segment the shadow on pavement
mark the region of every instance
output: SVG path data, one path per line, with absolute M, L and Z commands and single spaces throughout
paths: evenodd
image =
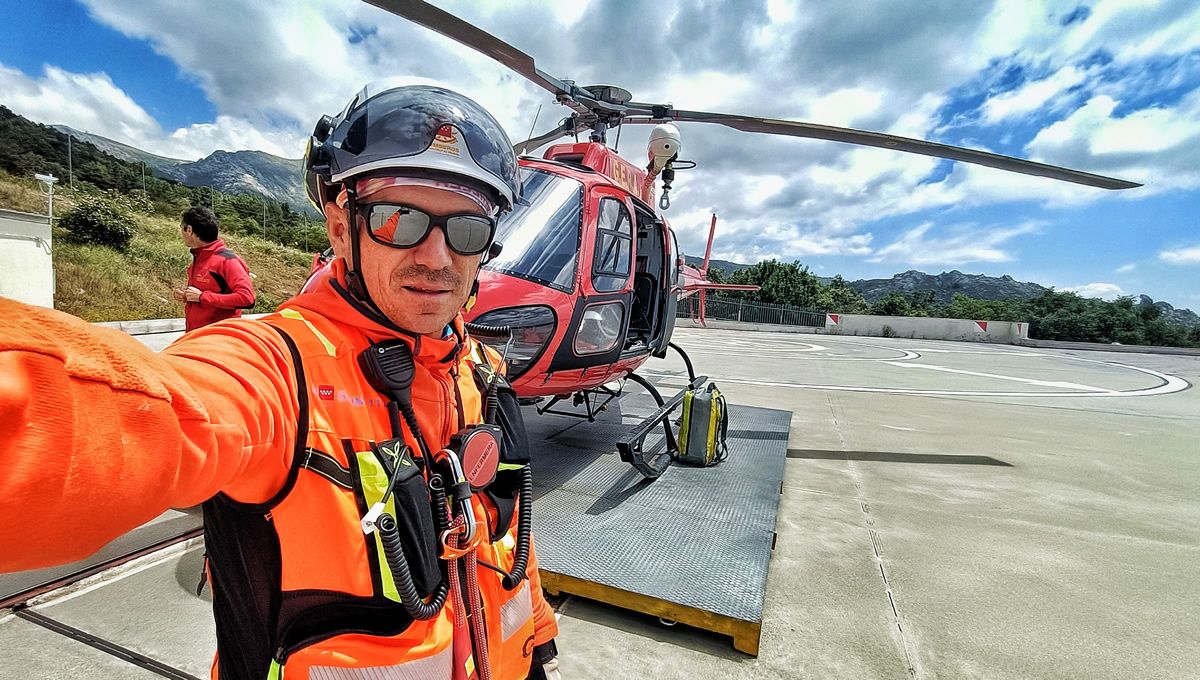
M 984 455 L 958 454 L 924 454 L 893 452 L 816 450 L 805 449 L 788 449 L 787 458 L 793 459 L 844 460 L 930 464 L 971 465 L 979 465 L 1013 467 L 1010 463 Z

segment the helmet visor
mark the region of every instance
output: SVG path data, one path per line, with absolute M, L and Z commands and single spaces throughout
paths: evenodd
M 430 152 L 446 155 L 448 161 L 468 153 L 473 162 L 508 187 L 513 196 L 518 196 L 520 186 L 516 161 L 509 138 L 490 113 L 471 100 L 439 87 L 413 86 L 387 91 L 351 106 L 348 117 L 333 133 L 332 180 L 339 181 L 351 175 L 386 166 L 389 160 Z

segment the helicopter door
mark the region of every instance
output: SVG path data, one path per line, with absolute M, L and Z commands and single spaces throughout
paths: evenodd
M 669 260 L 669 254 L 664 246 L 664 225 L 649 211 L 638 206 L 636 213 L 637 225 L 636 260 L 629 336 L 631 341 L 636 340 L 651 352 L 657 353 L 663 335 L 670 332 L 669 324 L 664 316 L 666 302 L 671 286 L 670 275 L 666 264 Z
M 660 326 L 652 342 L 653 357 L 662 358 L 666 356 L 676 320 L 678 302 L 680 267 L 679 261 L 681 257 L 675 233 L 663 221 L 655 219 L 654 224 L 654 233 L 660 237 L 663 247 L 661 262 L 663 267 L 662 283 L 659 287 L 662 303 L 662 313 L 659 318 Z
M 576 300 L 567 332 L 550 366 L 551 371 L 611 365 L 623 356 L 648 353 L 647 337 L 630 332 L 634 245 L 633 225 L 624 193 L 610 187 L 600 186 L 593 189 L 595 228 L 589 244 L 589 229 L 585 226 L 581 246 L 584 253 L 580 258 L 582 265 L 580 295 Z

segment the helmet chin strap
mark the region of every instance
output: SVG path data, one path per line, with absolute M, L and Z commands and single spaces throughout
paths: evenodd
M 351 260 L 346 272 L 347 287 L 350 293 L 382 317 L 387 318 L 383 312 L 371 297 L 361 272 L 362 268 L 356 202 L 356 189 L 347 182 L 345 189 L 347 196 L 347 201 L 346 205 L 349 235 L 351 243 Z

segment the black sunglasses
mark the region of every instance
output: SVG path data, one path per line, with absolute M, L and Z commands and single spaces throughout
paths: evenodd
M 417 246 L 427 238 L 434 226 L 441 226 L 450 249 L 463 256 L 484 254 L 492 242 L 497 223 L 493 218 L 471 213 L 462 213 L 445 215 L 435 214 L 407 205 L 395 203 L 366 203 L 357 206 L 367 225 L 367 232 L 373 241 L 386 246 L 405 249 Z

